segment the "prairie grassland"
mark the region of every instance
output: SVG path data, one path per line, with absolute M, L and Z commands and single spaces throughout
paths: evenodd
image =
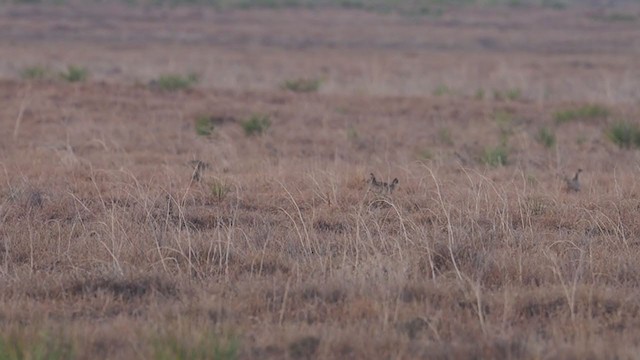
M 528 22 L 520 9 L 498 9 L 515 19 L 511 26 L 484 9 L 458 9 L 439 20 L 353 12 L 321 11 L 314 17 L 304 10 L 227 12 L 236 21 L 226 22 L 211 10 L 150 9 L 146 18 L 139 9 L 6 6 L 0 16 L 12 35 L 0 31 L 0 100 L 0 316 L 0 358 L 226 359 L 241 358 L 634 358 L 640 349 L 640 190 L 637 49 L 615 42 L 595 43 L 593 39 L 632 39 L 640 30 L 631 23 L 604 24 L 576 10 L 528 9 L 531 19 L 549 15 L 551 24 Z M 376 193 L 365 183 L 371 171 L 384 181 L 399 178 L 399 187 L 390 195 Z M 318 88 L 304 93 L 282 87 L 283 82 L 318 78 Z M 567 193 L 563 178 L 582 168 L 581 192 Z M 85 77 L 72 83 L 56 75 L 72 66 L 86 70 Z M 153 79 L 194 79 L 185 87 L 162 87 Z M 82 15 L 105 14 L 103 22 L 84 22 Z M 489 37 L 477 43 L 468 27 Z M 568 51 L 553 48 L 564 40 L 574 46 Z M 162 33 L 162 23 L 171 23 L 173 34 Z M 532 34 L 540 34 L 524 47 L 520 44 Z M 494 31 L 508 25 L 513 33 Z M 447 73 L 459 77 L 447 84 Z M 73 37 L 67 29 L 83 30 Z

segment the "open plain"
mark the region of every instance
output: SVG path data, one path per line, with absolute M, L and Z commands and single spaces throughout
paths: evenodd
M 637 358 L 640 345 L 640 6 L 597 7 L 575 6 L 441 6 L 419 15 L 332 7 L 219 9 L 203 6 L 135 6 L 104 2 L 92 5 L 0 5 L 0 359 L 232 359 L 261 358 L 443 359 L 476 358 L 548 359 Z M 400 181 L 393 191 L 381 191 L 367 182 L 371 172 L 382 182 Z M 567 181 L 581 167 L 579 191 L 567 191 Z

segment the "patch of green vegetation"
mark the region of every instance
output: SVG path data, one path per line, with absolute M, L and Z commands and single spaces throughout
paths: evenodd
M 33 339 L 26 339 L 13 335 L 0 337 L 0 359 L 5 359 L 9 360 L 15 359 L 19 360 L 23 359 L 50 360 L 63 360 L 75 358 L 75 351 L 72 345 L 64 337 L 56 336 L 43 335 Z
M 554 119 L 557 124 L 561 124 L 572 121 L 577 120 L 582 120 L 601 119 L 609 117 L 610 113 L 609 109 L 603 106 L 595 104 L 589 104 L 591 105 L 586 105 L 576 108 L 557 111 L 554 114 Z
M 633 147 L 640 148 L 640 127 L 637 123 L 633 123 L 628 121 L 617 121 L 609 126 L 606 134 L 609 139 L 617 145 L 622 148 L 626 148 L 627 149 Z
M 626 13 L 614 12 L 616 13 L 611 13 L 598 15 L 594 16 L 595 19 L 608 22 L 634 22 L 638 20 L 638 16 L 634 14 Z
M 215 129 L 215 124 L 214 120 L 209 116 L 199 116 L 196 120 L 195 125 L 195 129 L 197 134 L 201 136 L 208 136 L 212 135 Z
M 234 338 L 230 338 L 218 337 L 210 333 L 202 335 L 196 340 L 191 338 L 181 339 L 176 336 L 165 336 L 153 341 L 153 359 L 160 360 L 206 360 L 210 359 L 223 360 L 230 360 L 238 358 L 239 348 L 239 342 Z
M 520 89 L 509 89 L 504 91 L 500 91 L 494 90 L 493 95 L 495 100 L 498 101 L 515 101 L 520 100 L 522 96 L 521 91 Z
M 41 80 L 45 78 L 48 72 L 46 68 L 39 66 L 35 65 L 37 66 L 30 66 L 22 69 L 20 73 L 21 78 L 25 80 Z
M 306 93 L 317 92 L 320 87 L 322 82 L 320 79 L 310 78 L 297 78 L 299 79 L 288 80 L 282 83 L 281 87 L 287 90 L 298 93 Z
M 245 120 L 241 124 L 242 128 L 244 129 L 245 135 L 250 136 L 263 134 L 271 125 L 270 116 L 263 114 L 254 114 Z
M 86 68 L 74 65 L 69 65 L 66 71 L 60 73 L 60 77 L 65 80 L 72 83 L 85 81 L 88 77 L 88 71 Z
M 357 141 L 359 138 L 359 134 L 357 130 L 354 126 L 350 124 L 347 129 L 347 139 L 350 141 Z
M 438 138 L 441 143 L 449 146 L 454 145 L 454 142 L 453 142 L 451 133 L 449 129 L 445 127 L 439 129 L 438 134 Z
M 513 117 L 510 113 L 503 111 L 499 111 L 494 114 L 494 120 L 498 127 L 500 134 L 501 143 L 506 144 L 509 138 L 513 133 Z
M 158 78 L 150 82 L 150 87 L 165 91 L 173 91 L 186 90 L 191 88 L 198 83 L 199 79 L 198 74 L 192 73 L 187 75 L 173 74 L 168 74 L 159 76 Z
M 485 99 L 485 91 L 483 89 L 479 89 L 475 92 L 474 97 L 474 99 L 480 101 Z
M 509 151 L 506 145 L 502 144 L 494 147 L 486 148 L 482 156 L 482 162 L 486 164 L 494 167 L 503 166 L 507 165 Z
M 429 149 L 426 148 L 419 151 L 418 158 L 421 160 L 432 160 L 434 157 L 433 152 Z
M 228 185 L 222 181 L 217 179 L 215 180 L 209 184 L 210 190 L 212 196 L 219 201 L 222 201 L 226 196 L 230 189 Z
M 536 139 L 537 141 L 548 149 L 552 148 L 556 143 L 556 137 L 553 131 L 547 127 L 542 127 L 538 132 Z
M 433 91 L 434 96 L 438 96 L 451 95 L 453 92 L 447 85 L 441 84 L 437 86 L 437 88 Z

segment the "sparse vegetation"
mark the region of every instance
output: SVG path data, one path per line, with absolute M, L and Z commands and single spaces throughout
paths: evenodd
M 66 71 L 60 73 L 60 77 L 65 80 L 72 83 L 85 81 L 88 77 L 88 71 L 86 68 L 74 65 L 69 65 Z
M 48 72 L 46 68 L 39 66 L 35 65 L 37 66 L 30 66 L 23 69 L 20 74 L 22 79 L 27 80 L 41 80 L 45 78 Z
M 640 147 L 640 127 L 637 123 L 633 123 L 628 121 L 617 121 L 609 126 L 607 133 L 608 138 L 617 145 L 622 148 Z
M 451 132 L 449 128 L 443 127 L 438 130 L 438 138 L 441 143 L 441 144 L 450 146 L 454 145 L 454 142 L 452 138 Z
M 197 74 L 193 73 L 187 75 L 173 74 L 169 74 L 160 76 L 156 79 L 151 81 L 150 86 L 153 89 L 158 89 L 164 91 L 175 91 L 186 90 L 191 88 L 198 83 L 199 79 Z
M 224 182 L 220 180 L 216 179 L 210 183 L 210 185 L 211 195 L 218 201 L 222 201 L 225 197 L 229 191 L 229 186 Z
M 203 115 L 196 118 L 195 124 L 195 129 L 197 134 L 201 136 L 209 136 L 213 134 L 215 130 L 215 124 L 214 120 L 209 116 Z
M 239 345 L 236 338 L 227 339 L 209 332 L 196 335 L 196 339 L 190 338 L 184 338 L 173 335 L 163 337 L 153 341 L 154 346 L 153 359 L 158 360 L 206 360 L 210 359 L 221 360 L 233 360 L 238 358 L 238 351 Z
M 437 87 L 434 91 L 434 95 L 437 96 L 443 96 L 452 94 L 452 90 L 447 86 L 443 84 L 441 84 L 437 86 Z
M 611 12 L 613 13 L 599 14 L 594 16 L 595 19 L 607 22 L 634 22 L 638 20 L 639 16 L 631 13 Z
M 289 80 L 286 81 L 280 86 L 284 89 L 299 93 L 305 93 L 316 92 L 319 90 L 321 83 L 321 79 L 311 78 L 297 78 L 299 79 Z
M 241 123 L 242 128 L 247 136 L 262 135 L 271 125 L 271 121 L 269 116 L 264 114 L 259 114 L 257 113 L 252 115 Z
M 494 99 L 497 101 L 504 101 L 506 100 L 511 101 L 515 101 L 520 100 L 522 96 L 521 91 L 520 89 L 510 89 L 503 91 L 499 91 L 495 90 L 494 93 Z
M 577 120 L 584 120 L 605 119 L 611 114 L 608 108 L 598 105 L 593 104 L 591 105 L 586 105 L 572 109 L 561 110 L 554 113 L 554 119 L 556 123 L 561 124 Z
M 482 162 L 486 164 L 494 167 L 507 165 L 509 151 L 506 145 L 502 144 L 494 147 L 490 147 L 486 148 L 482 156 Z
M 352 142 L 357 141 L 359 138 L 360 137 L 358 132 L 356 128 L 351 124 L 347 127 L 347 139 Z
M 555 146 L 556 142 L 556 137 L 553 131 L 547 127 L 543 127 L 539 129 L 539 130 L 536 137 L 536 140 L 546 148 L 551 148 Z
M 429 149 L 422 149 L 419 153 L 419 154 L 418 158 L 421 160 L 432 160 L 434 157 L 433 152 Z
M 74 358 L 74 348 L 61 334 L 51 335 L 44 333 L 35 336 L 32 340 L 15 334 L 11 335 L 0 335 L 0 359 L 15 360 L 27 359 L 42 360 L 65 360 Z

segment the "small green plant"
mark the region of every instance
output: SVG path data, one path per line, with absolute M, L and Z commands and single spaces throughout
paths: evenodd
M 506 91 L 505 96 L 508 100 L 512 101 L 516 101 L 521 99 L 522 94 L 520 89 L 510 89 Z
M 584 145 L 587 141 L 587 137 L 583 134 L 579 134 L 576 140 L 576 144 L 582 146 L 580 145 Z
M 507 143 L 508 139 L 513 133 L 513 117 L 510 113 L 503 111 L 499 111 L 494 114 L 494 119 L 498 127 L 500 134 L 501 143 L 504 145 Z
M 73 65 L 69 65 L 66 71 L 60 73 L 60 77 L 65 80 L 72 83 L 85 81 L 88 76 L 88 70 L 83 67 Z
M 452 139 L 451 133 L 449 129 L 445 127 L 439 129 L 438 134 L 438 138 L 441 143 L 449 146 L 454 145 L 454 143 Z
M 557 111 L 554 114 L 554 119 L 556 123 L 561 124 L 572 121 L 577 120 L 581 120 L 600 119 L 609 117 L 610 113 L 609 109 L 605 107 L 594 104 L 589 105 L 585 105 L 577 108 Z
M 502 91 L 494 90 L 493 95 L 494 99 L 497 101 L 506 101 L 504 100 L 512 101 L 516 101 L 521 99 L 521 91 L 518 89 L 509 89 L 503 92 Z
M 431 150 L 424 148 L 426 149 L 422 149 L 419 153 L 418 156 L 420 160 L 431 160 L 435 157 L 434 156 Z
M 23 69 L 20 74 L 21 78 L 25 80 L 41 80 L 45 78 L 47 74 L 47 69 L 41 66 L 31 66 Z
M 359 138 L 359 134 L 357 130 L 354 126 L 350 124 L 347 129 L 347 138 L 348 140 L 353 142 L 358 140 Z
M 537 141 L 548 149 L 553 147 L 556 143 L 556 137 L 552 130 L 547 127 L 542 127 L 538 132 L 536 139 Z
M 199 116 L 196 120 L 195 125 L 195 129 L 197 134 L 201 136 L 208 136 L 212 135 L 215 129 L 215 124 L 213 119 L 209 116 Z
M 264 133 L 271 125 L 270 117 L 268 115 L 260 114 L 254 114 L 240 124 L 243 127 L 244 131 L 247 136 L 260 135 Z
M 494 167 L 503 166 L 507 165 L 508 157 L 508 148 L 503 144 L 494 147 L 486 148 L 483 154 L 482 159 L 483 163 Z
M 297 78 L 299 79 L 289 80 L 286 81 L 280 86 L 284 89 L 294 92 L 300 93 L 304 93 L 317 92 L 321 85 L 321 80 L 313 78 Z
M 638 124 L 626 121 L 618 121 L 610 125 L 607 131 L 607 135 L 609 139 L 617 145 L 622 148 L 640 147 L 640 128 Z
M 150 87 L 165 91 L 173 91 L 186 90 L 192 88 L 199 81 L 198 74 L 192 73 L 187 75 L 173 74 L 162 75 L 156 79 L 151 81 Z
M 438 85 L 433 94 L 436 96 L 440 96 L 449 95 L 452 93 L 452 90 L 447 86 L 443 84 L 439 84 L 441 85 Z
M 480 101 L 485 99 L 485 91 L 483 89 L 479 89 L 475 92 L 474 99 Z
M 229 186 L 228 186 L 223 182 L 219 180 L 214 180 L 211 184 L 210 182 L 210 187 L 211 195 L 219 201 L 222 201 L 225 197 L 226 195 L 229 191 Z

